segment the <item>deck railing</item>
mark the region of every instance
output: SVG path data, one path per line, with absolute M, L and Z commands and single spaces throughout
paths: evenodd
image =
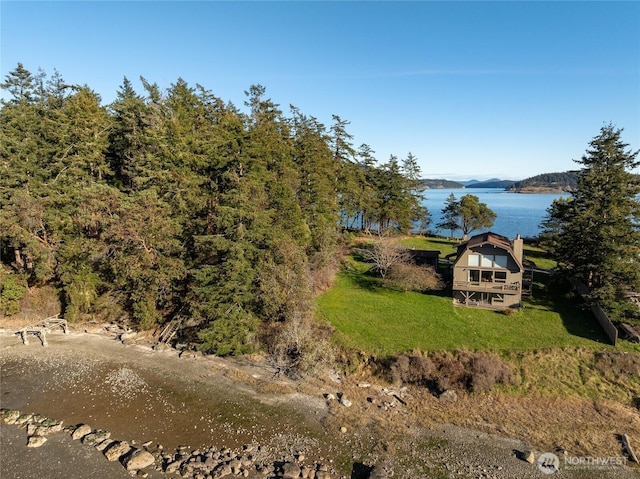
M 508 294 L 518 294 L 521 290 L 521 286 L 520 282 L 507 283 L 487 282 L 454 281 L 453 286 L 453 290 L 479 291 L 494 292 L 502 292 Z

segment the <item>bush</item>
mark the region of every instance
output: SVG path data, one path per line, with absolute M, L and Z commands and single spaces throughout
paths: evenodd
M 232 311 L 227 314 L 211 322 L 207 328 L 203 329 L 198 332 L 198 337 L 202 342 L 199 349 L 207 353 L 212 353 L 220 356 L 248 354 L 254 352 L 254 335 L 257 328 L 258 322 L 253 316 L 239 312 Z
M 475 354 L 471 357 L 470 364 L 470 369 L 468 377 L 468 389 L 474 392 L 480 392 L 489 391 L 498 384 L 513 384 L 513 380 L 511 371 L 507 364 L 503 362 L 497 354 L 484 352 Z
M 443 285 L 440 275 L 436 272 L 434 268 L 430 266 L 421 266 L 409 263 L 399 263 L 392 266 L 389 270 L 387 278 L 389 284 L 404 291 L 412 291 L 421 292 L 442 289 Z
M 273 325 L 269 335 L 263 335 L 268 350 L 276 368 L 288 376 L 296 377 L 317 374 L 321 371 L 332 366 L 335 361 L 335 351 L 330 342 L 330 330 L 322 328 L 302 313 L 298 313 L 283 322 Z
M 431 383 L 436 368 L 432 360 L 428 357 L 419 352 L 409 355 L 402 354 L 398 356 L 391 367 L 391 371 L 392 377 L 395 382 L 405 382 L 431 388 Z
M 640 355 L 631 353 L 607 351 L 599 352 L 594 355 L 594 368 L 606 376 L 614 378 L 625 375 L 640 375 Z
M 4 314 L 10 316 L 20 312 L 20 301 L 25 295 L 27 287 L 26 279 L 23 276 L 15 274 L 3 274 L 0 278 L 2 281 L 0 284 L 0 309 L 4 310 Z
M 394 380 L 426 387 L 434 393 L 439 394 L 448 389 L 454 389 L 467 390 L 471 392 L 482 392 L 489 391 L 498 384 L 513 384 L 513 377 L 509 367 L 496 353 L 480 352 L 475 353 L 467 352 L 461 352 L 453 353 L 444 351 L 425 355 L 419 352 L 397 356 L 390 368 L 391 375 Z

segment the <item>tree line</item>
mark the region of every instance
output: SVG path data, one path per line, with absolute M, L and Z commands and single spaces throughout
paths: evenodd
M 89 317 L 123 321 L 145 330 L 172 319 L 180 319 L 207 351 L 219 354 L 241 354 L 252 350 L 268 326 L 311 316 L 313 293 L 325 286 L 335 269 L 341 229 L 410 231 L 415 223 L 429 221 L 416 190 L 420 173 L 417 159 L 409 153 L 403 161 L 393 156 L 380 165 L 368 144 L 355 148 L 346 121 L 335 115 L 329 127 L 291 105 L 287 115 L 266 94 L 265 88 L 255 84 L 246 91 L 244 110 L 224 101 L 200 85 L 190 86 L 181 78 L 165 90 L 141 77 L 142 93 L 125 77 L 112 104 L 102 106 L 100 96 L 87 86 L 67 84 L 58 72 L 33 74 L 19 63 L 0 86 L 8 93 L 0 105 L 0 250 L 2 261 L 0 293 L 6 314 L 23 286 L 53 285 L 59 290 L 66 319 Z

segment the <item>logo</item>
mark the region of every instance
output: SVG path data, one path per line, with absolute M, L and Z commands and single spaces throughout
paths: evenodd
M 551 453 L 543 453 L 538 457 L 537 463 L 539 470 L 545 474 L 553 474 L 559 470 L 560 460 L 555 454 Z

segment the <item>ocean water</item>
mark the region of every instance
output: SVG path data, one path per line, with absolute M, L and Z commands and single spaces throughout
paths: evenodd
M 422 204 L 431 212 L 432 220 L 430 230 L 435 234 L 447 236 L 451 233 L 447 230 L 438 230 L 435 225 L 442 221 L 441 211 L 445 206 L 448 197 L 452 192 L 457 199 L 466 194 L 472 194 L 478 197 L 481 202 L 486 203 L 489 208 L 495 212 L 497 216 L 493 226 L 489 230 L 513 239 L 518 234 L 525 238 L 538 236 L 541 231 L 539 224 L 546 217 L 547 209 L 556 198 L 567 197 L 568 193 L 558 194 L 551 193 L 535 194 L 512 193 L 501 189 L 487 188 L 466 188 L 464 189 L 430 189 L 423 192 L 425 199 Z M 454 236 L 461 236 L 462 232 L 459 230 L 454 232 Z M 482 231 L 473 231 L 471 235 L 480 233 Z

